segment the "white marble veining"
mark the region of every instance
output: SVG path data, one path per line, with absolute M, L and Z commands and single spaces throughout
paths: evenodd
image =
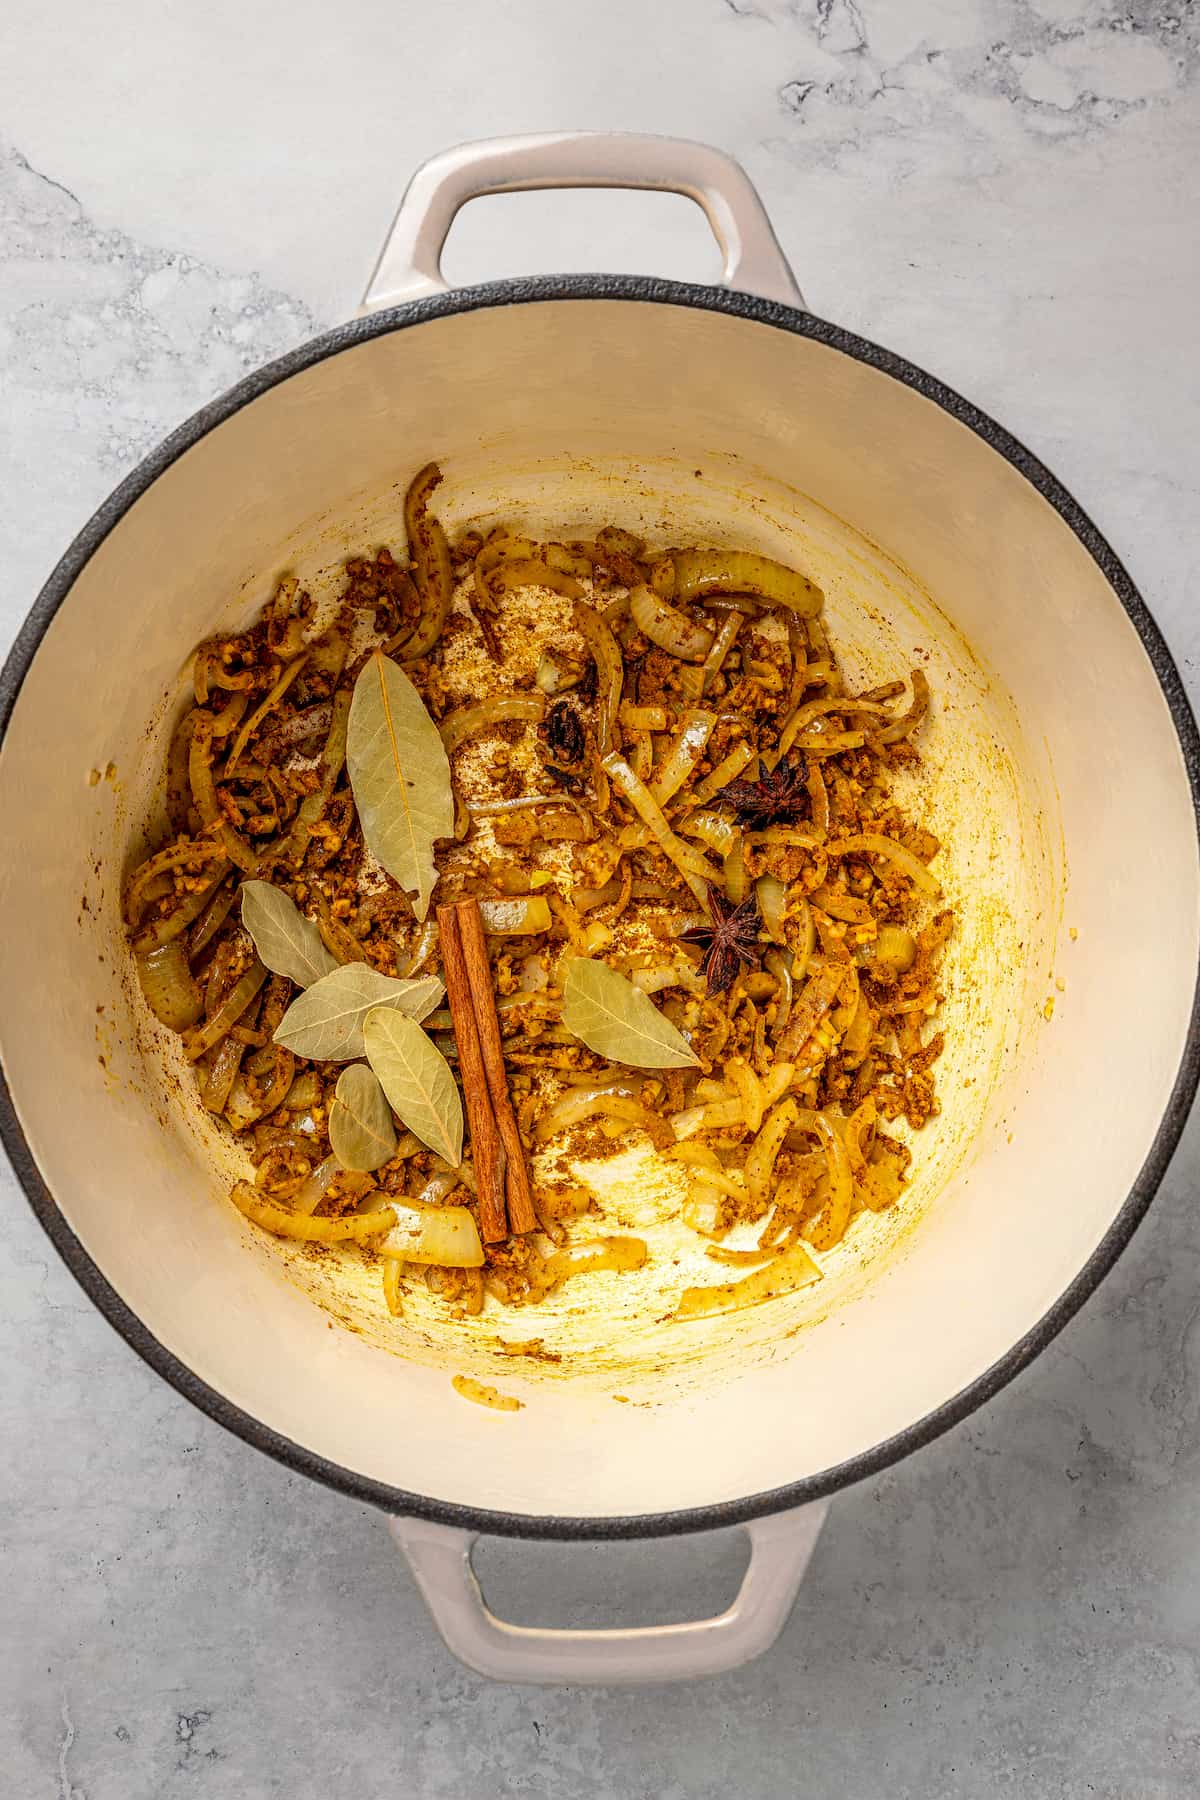
M 1063 477 L 1130 563 L 1197 693 L 1200 451 L 1196 332 L 1200 18 L 1192 0 L 626 0 L 584 10 L 557 0 L 462 0 L 452 9 L 356 0 L 165 7 L 147 0 L 70 0 L 0 20 L 0 635 L 8 642 L 51 563 L 92 509 L 164 431 L 243 372 L 352 310 L 409 168 L 449 140 L 571 125 L 647 129 L 708 138 L 739 154 L 760 186 L 813 308 L 909 354 L 998 415 Z M 790 1627 L 758 1666 L 696 1688 L 617 1695 L 489 1689 L 444 1653 L 376 1517 L 271 1465 L 188 1408 L 128 1353 L 63 1272 L 7 1172 L 0 1183 L 0 1791 L 19 1800 L 135 1800 L 524 1795 L 971 1800 L 1007 1793 L 1067 1800 L 1182 1800 L 1200 1791 L 1200 1140 L 1193 1126 L 1141 1235 L 1086 1311 L 1010 1391 L 936 1445 L 837 1503 Z M 457 277 L 582 265 L 706 276 L 712 253 L 689 210 L 663 199 L 553 196 L 470 209 L 450 251 Z M 484 1573 L 515 1617 L 620 1619 L 709 1604 L 737 1578 L 736 1539 L 716 1543 L 557 1550 L 488 1546 Z

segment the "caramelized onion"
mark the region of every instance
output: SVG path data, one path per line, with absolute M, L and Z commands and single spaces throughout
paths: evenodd
M 501 724 L 515 721 L 530 724 L 540 721 L 544 713 L 544 700 L 540 694 L 515 694 L 504 696 L 495 696 L 474 705 L 458 709 L 442 721 L 438 728 L 447 754 L 451 755 L 469 737 L 494 728 Z
M 719 593 L 755 595 L 806 618 L 820 613 L 824 597 L 821 589 L 801 574 L 769 558 L 752 553 L 720 549 L 691 549 L 674 552 L 672 556 L 675 574 L 674 597 L 685 601 Z
M 713 646 L 714 634 L 693 622 L 648 587 L 638 585 L 630 591 L 630 610 L 634 621 L 640 631 L 655 644 L 684 661 L 702 663 Z

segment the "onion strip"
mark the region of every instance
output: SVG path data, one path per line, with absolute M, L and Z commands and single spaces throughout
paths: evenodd
M 821 1277 L 821 1270 L 807 1249 L 801 1243 L 776 1256 L 764 1267 L 736 1281 L 686 1289 L 677 1303 L 672 1318 L 682 1321 L 736 1311 L 776 1298 L 810 1284 Z
M 678 870 L 690 890 L 706 912 L 708 907 L 706 881 L 694 872 L 694 853 L 681 841 L 668 824 L 660 806 L 646 786 L 623 759 L 613 752 L 603 757 L 602 766 L 612 781 L 646 824 L 655 842 Z
M 919 888 L 934 897 L 939 897 L 943 891 L 936 878 L 914 853 L 893 838 L 877 833 L 862 833 L 829 842 L 826 847 L 829 857 L 837 857 L 856 854 L 882 858 L 891 862 Z
M 574 605 L 572 617 L 576 628 L 584 639 L 596 665 L 598 677 L 598 741 L 601 757 L 606 759 L 613 747 L 624 678 L 624 665 L 620 648 L 607 620 L 593 608 L 580 601 Z
M 910 676 L 913 692 L 912 702 L 906 712 L 893 720 L 880 732 L 872 734 L 873 743 L 889 744 L 908 737 L 921 722 L 929 708 L 930 700 L 929 684 L 923 672 L 918 668 L 913 668 Z
M 450 555 L 445 533 L 438 519 L 428 512 L 429 497 L 443 479 L 436 463 L 430 463 L 420 470 L 408 488 L 404 504 L 404 515 L 410 556 L 421 609 L 414 631 L 400 647 L 405 660 L 412 661 L 428 655 L 440 637 L 451 609 L 454 587 Z
M 714 548 L 675 551 L 672 557 L 675 575 L 674 598 L 685 601 L 719 593 L 755 595 L 807 618 L 820 613 L 824 598 L 822 590 L 800 573 L 766 557 L 753 553 Z
M 451 755 L 469 737 L 504 723 L 518 721 L 528 724 L 537 723 L 543 717 L 545 702 L 541 694 L 517 694 L 506 696 L 495 696 L 474 705 L 458 709 L 443 720 L 438 727 L 447 755 Z
M 206 883 L 201 888 L 186 896 L 174 910 L 164 918 L 152 921 L 143 926 L 132 940 L 134 954 L 145 955 L 181 936 L 202 913 L 229 871 L 229 862 L 222 861 Z
M 309 658 L 306 652 L 293 660 L 285 669 L 259 705 L 241 725 L 225 765 L 222 778 L 229 780 L 251 736 L 278 703 L 297 676 L 301 673 Z
M 724 1076 L 742 1105 L 743 1118 L 749 1131 L 756 1136 L 760 1132 L 763 1119 L 763 1087 L 758 1077 L 743 1057 L 732 1057 L 726 1061 L 723 1071 Z
M 235 1184 L 231 1194 L 234 1204 L 253 1223 L 276 1236 L 304 1241 L 329 1243 L 352 1242 L 361 1243 L 379 1237 L 394 1226 L 397 1215 L 390 1206 L 375 1212 L 340 1218 L 319 1218 L 286 1209 L 265 1197 L 249 1183 L 243 1181 Z
M 194 802 L 204 825 L 217 831 L 227 857 L 245 873 L 255 876 L 259 867 L 259 856 L 224 816 L 217 795 L 213 770 L 212 743 L 215 731 L 215 722 L 211 714 L 204 713 L 198 717 L 193 729 L 189 753 L 189 776 Z
M 757 754 L 751 743 L 745 742 L 735 747 L 686 797 L 692 804 L 705 805 L 721 791 L 726 785 L 744 772 Z
M 850 1219 L 853 1200 L 853 1176 L 849 1157 L 845 1144 L 826 1113 L 817 1111 L 799 1111 L 792 1122 L 817 1136 L 825 1153 L 829 1178 L 829 1196 L 821 1212 L 804 1226 L 803 1235 L 820 1249 L 829 1250 L 841 1241 Z
M 162 850 L 151 856 L 138 867 L 129 884 L 125 902 L 126 921 L 132 930 L 138 926 L 145 910 L 144 892 L 147 887 L 160 875 L 194 863 L 202 865 L 224 855 L 220 845 L 213 841 L 190 840 Z
M 703 663 L 714 643 L 714 634 L 694 623 L 660 596 L 644 585 L 637 585 L 630 592 L 630 611 L 635 624 L 645 637 L 681 660 L 692 663 Z
M 187 953 L 179 938 L 175 937 L 145 954 L 134 956 L 140 985 L 149 1007 L 159 1022 L 180 1033 L 196 1024 L 204 1012 L 202 996 L 189 967 Z
M 256 957 L 251 965 L 239 979 L 211 1018 L 185 1041 L 185 1053 L 189 1061 L 196 1061 L 219 1042 L 237 1022 L 256 995 L 266 978 L 268 970 Z
M 716 812 L 701 809 L 688 814 L 679 824 L 679 831 L 692 837 L 696 837 L 710 849 L 723 858 L 734 848 L 738 838 L 738 829 L 731 820 Z
M 768 1190 L 775 1162 L 788 1132 L 798 1119 L 798 1109 L 795 1100 L 788 1098 L 779 1102 L 766 1117 L 747 1155 L 745 1166 L 746 1183 L 752 1200 L 759 1205 L 766 1205 Z
M 683 716 L 681 724 L 668 753 L 657 773 L 648 785 L 649 792 L 660 807 L 673 797 L 685 783 L 701 759 L 717 722 L 716 714 L 699 709 L 689 709 Z

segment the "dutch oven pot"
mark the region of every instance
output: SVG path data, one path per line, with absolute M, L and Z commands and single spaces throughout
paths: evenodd
M 1178 1136 L 1197 1081 L 1197 737 L 1177 673 L 1154 623 L 1113 552 L 1055 478 L 995 423 L 918 368 L 807 312 L 756 195 L 736 163 L 697 144 L 598 133 L 470 145 L 426 164 L 411 183 L 359 317 L 249 377 L 186 423 L 126 480 L 75 541 L 37 600 L 4 671 L 0 760 L 0 1024 L 5 1145 L 39 1219 L 81 1284 L 138 1353 L 208 1414 L 291 1467 L 386 1510 L 450 1646 L 480 1670 L 512 1679 L 653 1680 L 728 1668 L 767 1646 L 786 1616 L 830 1495 L 922 1445 L 999 1390 L 1061 1328 L 1112 1265 L 1146 1208 Z M 951 950 L 941 1113 L 916 1143 L 914 1188 L 899 1207 L 864 1222 L 815 1288 L 728 1318 L 664 1322 L 695 1255 L 652 1220 L 645 1276 L 595 1276 L 565 1288 L 544 1312 L 456 1327 L 429 1309 L 389 1321 L 362 1275 L 255 1234 L 225 1198 L 234 1162 L 178 1081 L 178 1058 L 131 991 L 119 920 L 122 875 L 152 833 L 158 774 L 194 643 L 249 619 L 287 568 L 318 590 L 348 553 L 403 538 L 399 497 L 416 466 L 435 457 L 446 474 L 438 509 L 449 525 L 508 517 L 569 537 L 613 519 L 664 542 L 731 541 L 796 562 L 826 587 L 830 627 L 857 677 L 890 677 L 922 659 L 936 702 L 920 742 L 942 878 L 960 920 Z M 708 1622 L 615 1633 L 517 1630 L 489 1614 L 468 1568 L 473 1533 L 588 1539 L 689 1532 L 733 1523 L 750 1528 L 750 1571 L 731 1611 Z M 699 202 L 725 254 L 723 283 L 709 287 L 631 277 L 555 276 L 447 292 L 438 257 L 457 208 L 478 195 L 550 186 L 664 188 Z M 525 1402 L 516 1414 L 465 1404 L 449 1387 L 457 1372 L 496 1382 Z M 539 1332 L 564 1353 L 557 1365 L 498 1355 L 494 1340 Z

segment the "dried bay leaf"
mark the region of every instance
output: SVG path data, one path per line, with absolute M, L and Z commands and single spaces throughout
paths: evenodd
M 457 1085 L 446 1059 L 414 1020 L 395 1010 L 377 1008 L 368 1014 L 363 1031 L 366 1057 L 391 1106 L 408 1129 L 452 1166 L 457 1168 L 462 1157 L 463 1111 Z
M 566 960 L 563 987 L 562 1021 L 565 1027 L 595 1052 L 615 1062 L 642 1068 L 678 1068 L 698 1065 L 699 1060 L 677 1029 L 659 1012 L 647 995 L 603 962 L 577 957 Z
M 365 1063 L 352 1063 L 340 1073 L 328 1119 L 329 1140 L 334 1155 L 343 1168 L 358 1172 L 372 1172 L 390 1160 L 396 1151 L 397 1138 L 391 1109 L 378 1079 Z
M 241 886 L 241 917 L 261 960 L 274 973 L 283 976 L 305 989 L 339 967 L 337 959 L 328 951 L 315 924 L 304 916 L 287 893 L 264 880 L 247 880 Z
M 424 1018 L 438 1006 L 445 992 L 437 976 L 408 979 L 387 977 L 363 963 L 353 963 L 338 967 L 313 984 L 290 1005 L 274 1034 L 274 1040 L 298 1055 L 316 1061 L 350 1061 L 364 1055 L 363 1024 L 372 1009 L 398 1009 L 417 1021 Z
M 356 682 L 349 716 L 346 759 L 352 792 L 366 843 L 378 862 L 411 895 L 416 894 L 414 908 L 418 920 L 425 920 L 437 875 L 432 852 L 435 840 L 453 836 L 454 802 L 449 762 L 440 734 L 412 683 L 397 664 L 377 650 L 368 660 Z

